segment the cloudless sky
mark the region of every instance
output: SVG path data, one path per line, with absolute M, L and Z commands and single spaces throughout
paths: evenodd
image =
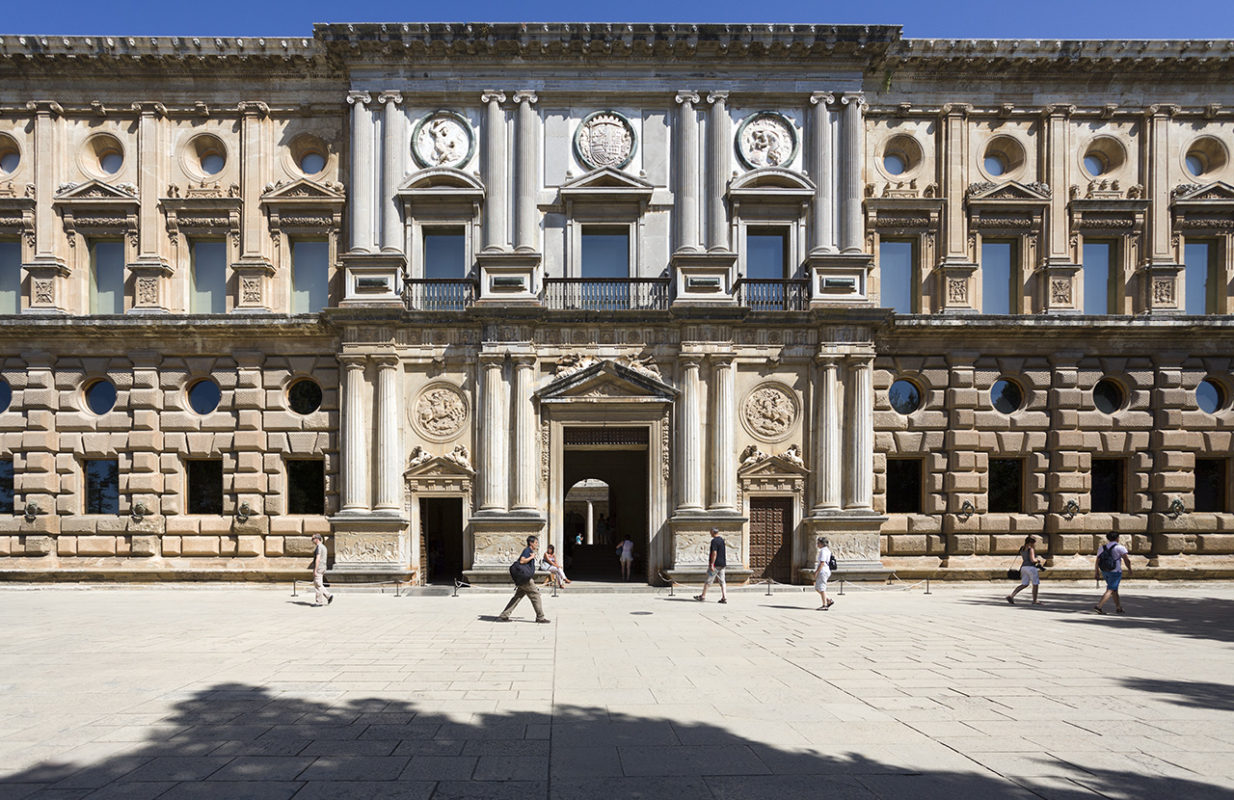
M 96 0 L 9 0 L 0 21 L 1 34 L 311 36 L 313 22 L 514 22 L 518 21 L 899 24 L 909 38 L 1175 38 L 1234 39 L 1234 0 L 898 0 L 852 0 L 836 3 L 801 0 L 754 2 L 750 0 L 631 0 L 605 3 L 558 0 L 515 2 L 492 0 L 434 3 L 382 0 L 299 0 L 293 3 L 285 0 L 141 0 L 113 3 Z

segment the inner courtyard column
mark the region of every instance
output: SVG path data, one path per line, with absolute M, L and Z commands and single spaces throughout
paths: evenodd
M 848 490 L 844 505 L 845 510 L 872 511 L 873 449 L 874 436 L 873 417 L 873 355 L 852 355 L 849 360 L 848 377 L 849 412 L 846 428 L 848 443 L 849 468 L 847 486 Z
M 400 92 L 382 92 L 377 100 L 384 105 L 383 126 L 382 178 L 381 250 L 402 252 L 404 227 L 400 215 L 397 191 L 404 169 L 405 117 L 400 106 L 404 99 Z
M 367 432 L 367 416 L 364 411 L 364 389 L 366 358 L 362 356 L 338 356 L 344 368 L 344 437 L 342 442 L 343 460 L 343 501 L 342 512 L 365 512 L 369 511 L 368 478 L 369 450 Z
M 835 253 L 834 204 L 833 134 L 830 105 L 835 99 L 831 93 L 813 93 L 810 98 L 811 154 L 809 166 L 815 185 L 815 195 L 811 210 L 811 252 L 822 253 Z
M 375 228 L 373 216 L 374 184 L 374 127 L 369 108 L 372 98 L 370 92 L 352 91 L 347 96 L 347 101 L 351 106 L 351 143 L 353 155 L 351 166 L 351 193 L 349 198 L 351 251 L 372 252 L 375 244 Z
M 682 360 L 682 382 L 678 408 L 679 442 L 678 440 L 680 490 L 678 511 L 702 512 L 701 427 L 699 403 L 700 381 L 699 372 L 701 359 L 697 356 L 684 356 Z
M 841 459 L 842 442 L 841 437 L 838 373 L 839 369 L 838 358 L 832 355 L 819 355 L 817 359 L 815 417 L 815 426 L 817 446 L 816 465 L 814 471 L 814 505 L 811 513 L 834 512 L 841 507 L 842 468 Z
M 710 509 L 723 512 L 737 513 L 737 483 L 735 459 L 735 422 L 736 418 L 735 383 L 735 358 L 733 354 L 719 354 L 711 356 L 713 364 L 713 399 L 710 417 L 713 473 Z
M 512 511 L 538 514 L 536 493 L 539 459 L 536 451 L 535 418 L 532 397 L 533 370 L 537 359 L 532 355 L 515 355 L 513 359 L 514 371 L 513 404 L 514 427 L 513 494 Z
M 487 251 L 498 251 L 506 249 L 508 241 L 507 237 L 506 130 L 505 113 L 501 105 L 506 99 L 506 94 L 498 91 L 487 91 L 482 94 L 481 100 L 485 105 L 484 123 L 481 131 L 482 147 L 482 174 L 486 189 L 484 209 L 482 216 L 483 249 Z
M 482 353 L 480 357 L 481 371 L 482 406 L 484 424 L 481 431 L 480 494 L 478 505 L 479 512 L 502 512 L 506 510 L 507 496 L 507 454 L 509 446 L 508 433 L 508 407 L 504 374 L 505 353 Z
M 402 455 L 399 433 L 398 414 L 401 407 L 398 369 L 401 363 L 397 356 L 389 355 L 376 358 L 378 371 L 377 380 L 377 477 L 375 511 L 400 513 L 402 509 L 401 471 Z

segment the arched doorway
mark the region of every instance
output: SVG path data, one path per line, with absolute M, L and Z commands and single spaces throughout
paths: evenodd
M 568 560 L 567 572 L 572 577 L 594 580 L 620 580 L 620 568 L 616 548 L 628 536 L 634 543 L 635 561 L 631 575 L 645 575 L 648 553 L 648 432 L 646 427 L 612 428 L 580 427 L 566 428 L 563 452 L 563 486 L 567 487 L 562 500 L 562 549 Z
M 616 543 L 616 528 L 611 516 L 611 486 L 599 478 L 585 478 L 573 484 L 565 494 L 563 509 L 563 552 L 568 573 L 585 578 L 611 577 Z

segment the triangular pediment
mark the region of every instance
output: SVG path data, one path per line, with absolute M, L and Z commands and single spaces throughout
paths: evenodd
M 97 180 L 90 180 L 79 184 L 68 183 L 60 186 L 55 197 L 56 202 L 87 201 L 93 202 L 106 201 L 118 201 L 132 203 L 137 201 L 136 188 L 128 184 L 111 185 Z
M 810 197 L 814 195 L 816 188 L 812 181 L 798 173 L 780 167 L 764 167 L 744 174 L 733 179 L 729 187 L 729 194 L 734 196 L 785 197 Z
M 969 186 L 968 191 L 968 201 L 1018 201 L 1047 202 L 1051 196 L 1051 190 L 1047 185 L 1038 183 L 1026 184 L 1014 180 L 1001 183 L 976 183 Z
M 562 185 L 560 191 L 563 197 L 570 198 L 591 197 L 605 197 L 639 199 L 649 198 L 654 190 L 653 185 L 646 181 L 618 170 L 609 167 L 596 170 L 574 179 Z
M 568 371 L 541 388 L 536 394 L 542 403 L 582 401 L 671 402 L 678 393 L 674 388 L 644 372 L 610 360 L 603 360 L 587 364 L 576 370 Z
M 287 201 L 293 202 L 328 203 L 342 203 L 345 199 L 345 193 L 341 184 L 331 184 L 319 183 L 308 179 L 303 178 L 284 183 L 280 182 L 268 188 L 261 196 L 261 203 L 275 203 Z
M 418 196 L 483 198 L 485 194 L 485 185 L 475 177 L 455 168 L 443 167 L 436 167 L 417 172 L 409 176 L 397 190 L 398 194 L 404 196 Z
M 738 469 L 738 478 L 749 479 L 791 476 L 803 476 L 809 474 L 809 470 L 802 464 L 798 463 L 782 454 L 755 458 L 742 463 Z
M 1185 184 L 1177 186 L 1173 189 L 1174 202 L 1211 202 L 1223 204 L 1234 202 L 1234 185 L 1221 181 L 1208 184 Z
M 474 470 L 465 466 L 447 454 L 430 458 L 416 464 L 414 458 L 412 464 L 403 474 L 408 478 L 440 478 L 444 479 L 459 478 L 472 478 L 475 474 Z

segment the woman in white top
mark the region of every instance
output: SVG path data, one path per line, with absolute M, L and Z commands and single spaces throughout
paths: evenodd
M 617 552 L 619 556 L 623 580 L 629 580 L 633 558 L 633 551 L 634 543 L 627 535 L 617 547 Z
M 820 596 L 822 604 L 818 610 L 826 611 L 834 604 L 834 600 L 828 600 L 826 593 L 827 583 L 831 575 L 830 564 L 832 554 L 829 548 L 828 538 L 820 536 L 817 540 L 818 550 L 816 563 L 814 587 Z
M 1036 536 L 1028 535 L 1019 551 L 1021 562 L 1020 572 L 1021 578 L 1021 584 L 1009 595 L 1005 598 L 1008 603 L 1014 605 L 1014 597 L 1031 584 L 1032 590 L 1032 605 L 1041 605 L 1038 599 L 1038 595 L 1040 579 L 1040 568 L 1035 550 Z
M 550 581 L 555 581 L 558 589 L 572 582 L 565 575 L 564 571 L 561 567 L 555 552 L 555 546 L 550 543 L 547 547 L 543 560 L 549 574 L 546 584 Z

